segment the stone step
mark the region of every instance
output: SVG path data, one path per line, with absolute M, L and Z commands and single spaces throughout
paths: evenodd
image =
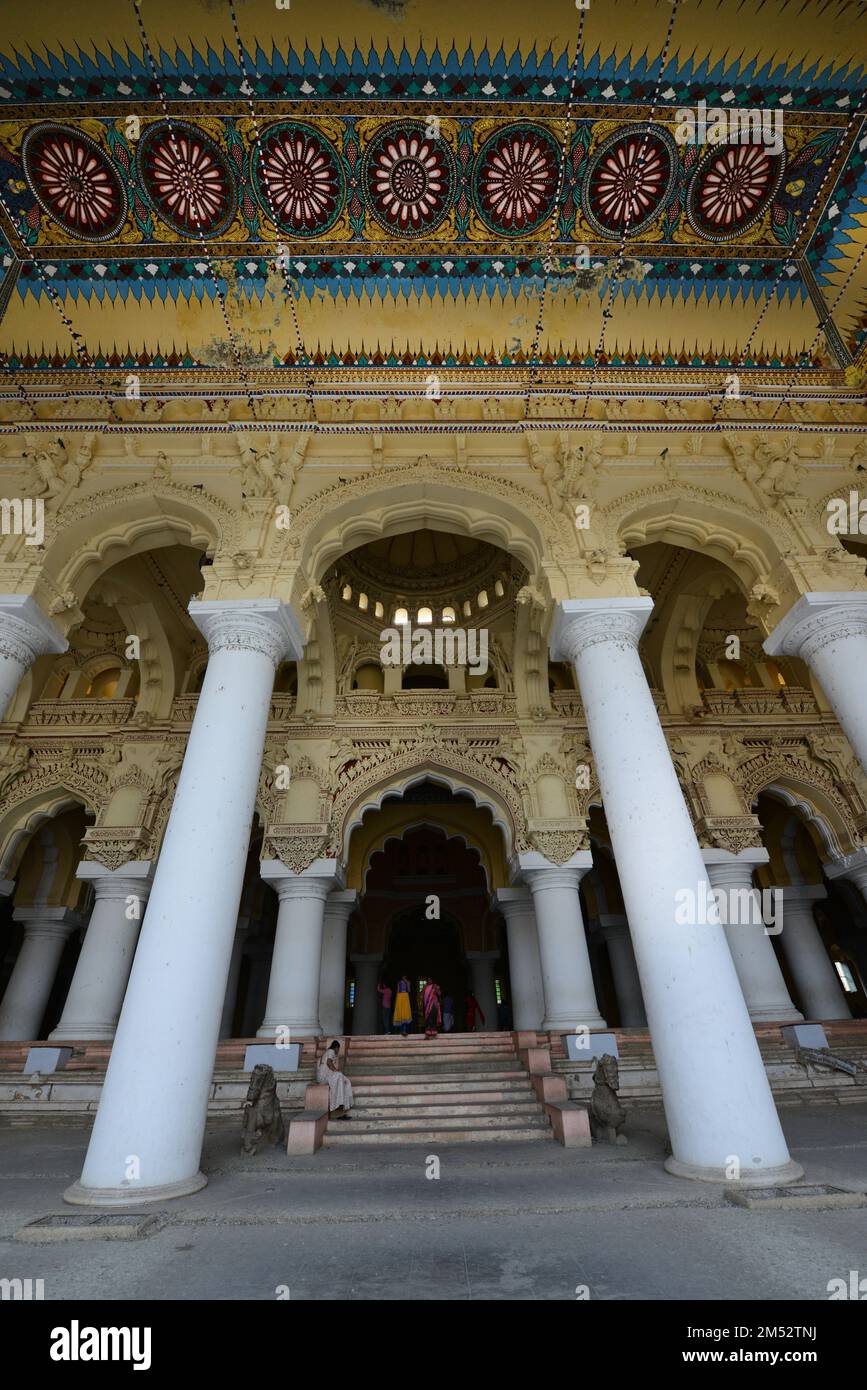
M 351 1114 L 351 1123 L 370 1121 L 380 1122 L 385 1121 L 402 1124 L 413 1119 L 431 1119 L 438 1123 L 451 1121 L 462 1121 L 468 1117 L 483 1118 L 495 1123 L 517 1116 L 539 1117 L 539 1104 L 534 1097 L 521 1101 L 497 1101 L 479 1102 L 468 1099 L 458 1100 L 454 1097 L 449 1104 L 439 1104 L 428 1102 L 409 1103 L 404 1105 L 384 1104 L 367 1104 L 353 1107 Z
M 531 1087 L 527 1086 L 509 1091 L 496 1088 L 485 1088 L 472 1091 L 456 1089 L 443 1092 L 432 1092 L 415 1088 L 381 1089 L 373 1087 L 354 1088 L 356 1103 L 383 1105 L 392 1109 L 419 1104 L 428 1104 L 439 1108 L 462 1104 L 515 1104 L 538 1103 Z
M 384 1096 L 415 1095 L 420 1093 L 445 1095 L 491 1093 L 499 1095 L 533 1094 L 532 1088 L 526 1076 L 503 1081 L 499 1077 L 489 1079 L 485 1078 L 469 1081 L 458 1079 L 445 1081 L 438 1079 L 420 1087 L 417 1082 L 398 1077 L 386 1082 L 350 1078 L 355 1095 L 375 1094 Z
M 351 1049 L 348 1054 L 348 1063 L 396 1061 L 401 1065 L 412 1065 L 434 1060 L 509 1061 L 515 1062 L 515 1051 L 510 1048 L 483 1049 L 443 1048 L 432 1046 L 421 1049 L 403 1049 L 399 1046 L 394 1048 L 366 1049 Z
M 538 1123 L 492 1128 L 468 1128 L 447 1126 L 427 1127 L 392 1127 L 388 1129 L 368 1130 L 360 1128 L 353 1129 L 353 1120 L 331 1122 L 323 1140 L 324 1146 L 385 1145 L 422 1145 L 426 1146 L 473 1143 L 513 1142 L 549 1140 L 553 1134 L 547 1119 Z
M 496 1087 L 507 1086 L 513 1082 L 529 1080 L 527 1075 L 513 1072 L 491 1073 L 475 1071 L 465 1075 L 451 1069 L 441 1072 L 429 1072 L 393 1071 L 380 1073 L 367 1071 L 356 1073 L 350 1071 L 346 1073 L 353 1085 L 388 1085 L 406 1082 L 420 1089 L 439 1083 L 445 1084 L 482 1083 Z

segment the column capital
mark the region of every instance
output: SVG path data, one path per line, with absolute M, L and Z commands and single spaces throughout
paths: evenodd
M 822 864 L 825 876 L 832 880 L 841 878 L 850 879 L 861 886 L 867 883 L 867 847 L 859 846 L 850 853 L 832 861 Z
M 358 892 L 353 889 L 343 889 L 337 888 L 330 891 L 326 899 L 325 908 L 326 914 L 331 913 L 342 916 L 348 917 L 358 904 L 359 898 Z
M 23 924 L 26 937 L 57 937 L 64 940 L 83 925 L 83 918 L 81 913 L 65 907 L 32 907 L 28 908 L 16 908 L 13 912 L 13 920 Z
M 276 891 L 280 900 L 291 898 L 317 898 L 326 901 L 335 888 L 342 889 L 345 881 L 343 868 L 337 860 L 319 859 L 299 874 L 289 870 L 281 860 L 270 859 L 260 861 L 260 876 Z
M 514 886 L 495 889 L 491 895 L 491 906 L 493 910 L 502 912 L 506 918 L 516 913 L 526 912 L 532 910 L 532 900 L 529 887 L 521 883 Z
M 770 857 L 768 851 L 763 847 L 750 847 L 738 852 L 712 847 L 701 850 L 703 861 L 707 867 L 722 871 L 727 868 L 737 871 L 742 879 L 745 870 L 751 872 L 754 866 L 768 863 Z
M 11 897 L 15 891 L 16 883 L 16 879 L 0 879 L 0 899 Z
M 304 642 L 303 630 L 292 608 L 278 599 L 264 598 L 244 600 L 192 600 L 189 605 L 190 616 L 206 639 L 210 656 L 222 650 L 239 650 L 257 652 L 270 658 L 275 668 L 286 659 L 299 660 L 303 654 Z
M 588 850 L 576 851 L 564 865 L 554 864 L 537 851 L 518 852 L 513 858 L 510 865 L 511 876 L 516 886 L 524 883 L 532 888 L 534 878 L 540 883 L 543 879 L 548 886 L 573 886 L 577 889 L 584 875 L 593 867 L 592 852 Z
M 151 860 L 131 861 L 111 871 L 99 862 L 86 860 L 81 862 L 76 870 L 76 878 L 92 884 L 96 901 L 113 900 L 134 896 L 146 900 L 149 894 L 154 871 L 154 866 Z
M 764 649 L 770 656 L 785 655 L 797 656 L 810 663 L 815 654 L 829 643 L 854 636 L 867 637 L 867 591 L 848 592 L 809 592 L 801 596 L 764 641 Z
M 653 608 L 653 600 L 646 596 L 591 599 L 565 599 L 557 604 L 550 636 L 550 653 L 553 661 L 574 660 L 583 650 L 599 643 L 615 643 L 636 648 Z
M 826 899 L 828 895 L 824 886 L 820 884 L 796 884 L 780 886 L 775 885 L 773 891 L 777 894 L 782 896 L 784 906 L 797 903 L 808 905 Z
M 60 654 L 68 649 L 68 641 L 31 596 L 16 594 L 0 594 L 0 656 L 12 658 L 26 671 L 37 657 L 51 653 Z

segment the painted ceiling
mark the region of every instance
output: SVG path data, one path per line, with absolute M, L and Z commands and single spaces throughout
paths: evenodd
M 800 386 L 814 378 L 858 389 L 867 350 L 867 201 L 865 94 L 867 6 L 854 0 L 589 0 L 583 9 L 569 0 L 471 0 L 115 0 L 115 4 L 28 0 L 0 19 L 0 232 L 3 238 L 0 349 L 6 380 L 124 367 L 246 379 L 262 368 L 314 384 L 317 373 L 463 367 L 583 378 L 597 369 L 688 369 L 718 381 L 721 369 L 755 366 Z M 765 120 L 722 144 L 685 139 L 683 111 L 722 113 L 764 112 Z

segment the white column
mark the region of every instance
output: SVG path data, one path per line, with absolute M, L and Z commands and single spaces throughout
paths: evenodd
M 355 954 L 350 958 L 356 967 L 355 982 L 355 996 L 352 1021 L 352 1034 L 356 1036 L 367 1036 L 379 1033 L 380 1019 L 380 997 L 376 990 L 379 972 L 383 958 L 381 954 Z
M 571 659 L 575 665 L 638 968 L 664 1100 L 672 1153 L 665 1166 L 674 1174 L 713 1181 L 724 1180 L 734 1157 L 739 1161 L 741 1181 L 764 1184 L 801 1177 L 802 1169 L 790 1159 L 750 1019 L 721 924 L 703 921 L 709 888 L 698 842 L 639 657 L 638 641 L 654 604 L 644 596 L 565 601 L 558 604 L 550 648 L 553 660 Z
M 621 1021 L 621 1028 L 645 1028 L 647 1023 L 639 976 L 626 918 L 617 914 L 604 914 L 599 918 L 600 934 L 606 942 Z
M 190 613 L 207 639 L 210 655 L 134 961 L 81 1180 L 64 1194 L 67 1200 L 84 1205 L 133 1206 L 195 1191 L 206 1183 L 199 1164 L 220 1021 L 240 901 L 275 669 L 280 660 L 302 656 L 302 635 L 292 611 L 276 599 L 191 602 Z
M 856 850 L 836 861 L 829 862 L 823 865 L 826 876 L 831 880 L 842 878 L 848 879 L 856 885 L 867 903 L 867 847 L 859 846 Z
M 300 874 L 292 873 L 280 860 L 266 860 L 261 863 L 261 877 L 273 887 L 280 898 L 265 1017 L 257 1032 L 258 1037 L 318 1035 L 322 1032 L 319 1016 L 319 990 L 325 901 L 334 887 L 342 887 L 342 874 L 335 860 L 319 859 Z
M 52 1041 L 111 1039 L 114 1035 L 130 972 L 150 886 L 151 866 L 149 861 L 130 862 L 113 872 L 96 862 L 84 861 L 78 866 L 77 877 L 93 883 L 95 900 L 74 974 L 59 1023 L 50 1035 Z
M 781 934 L 781 945 L 807 1017 L 812 1020 L 849 1019 L 851 1015 L 843 990 L 814 918 L 813 904 L 826 898 L 828 894 L 822 885 L 799 884 L 775 889 L 783 900 L 783 930 Z
M 4 719 L 21 682 L 37 657 L 51 653 L 61 653 L 67 650 L 68 642 L 32 597 L 18 594 L 0 595 L 0 720 Z
M 319 1015 L 323 1033 L 330 1036 L 343 1035 L 346 974 L 346 951 L 348 922 L 358 903 L 358 893 L 354 890 L 331 891 L 326 901 L 325 906 L 319 993 Z
M 470 966 L 473 994 L 480 1005 L 486 1020 L 478 1031 L 496 1031 L 499 1026 L 495 982 L 495 967 L 499 957 L 499 952 L 485 952 L 467 951 L 466 956 Z
M 36 1039 L 66 943 L 72 932 L 81 926 L 82 919 L 78 913 L 63 907 L 35 907 L 14 910 L 13 919 L 24 924 L 25 934 L 14 966 L 0 1004 L 0 1041 L 31 1041 Z
M 514 1030 L 541 1030 L 544 1013 L 544 996 L 536 921 L 530 891 L 525 887 L 497 889 L 493 895 L 493 905 L 502 912 L 506 922 L 513 1021 Z
M 783 654 L 799 657 L 808 663 L 822 687 L 863 768 L 867 772 L 867 700 L 865 696 L 865 673 L 867 669 L 867 592 L 813 592 L 802 595 L 765 641 L 764 648 L 771 656 Z
M 579 891 L 580 879 L 593 866 L 590 851 L 578 851 L 565 866 L 553 866 L 539 853 L 532 851 L 518 855 L 515 867 L 530 888 L 536 920 L 545 1005 L 545 1015 L 541 1026 L 544 1031 L 565 1032 L 579 1027 L 602 1028 L 606 1026 L 596 999 Z
M 711 886 L 722 893 L 721 917 L 725 934 L 750 1017 L 755 1022 L 794 1022 L 803 1020 L 803 1016 L 791 1000 L 771 939 L 765 929 L 768 924 L 773 931 L 787 926 L 781 897 L 774 899 L 776 922 L 766 924 L 762 919 L 761 900 L 753 885 L 753 869 L 756 864 L 768 862 L 769 856 L 765 848 L 743 850 L 737 854 L 721 849 L 707 849 L 702 852 Z

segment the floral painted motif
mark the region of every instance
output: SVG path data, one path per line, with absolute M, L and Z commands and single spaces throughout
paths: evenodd
M 142 184 L 156 212 L 165 223 L 180 235 L 210 237 L 223 232 L 234 216 L 237 203 L 237 194 L 228 163 L 214 140 L 194 126 L 174 121 L 161 122 L 149 128 L 142 136 L 138 152 L 138 165 Z
M 645 228 L 668 202 L 677 172 L 676 151 L 669 135 L 658 128 L 634 126 L 607 139 L 592 159 L 585 174 L 582 187 L 582 207 L 586 218 L 596 232 L 607 237 L 633 235 Z
M 551 214 L 557 186 L 560 151 L 552 135 L 544 129 L 523 122 L 514 124 L 494 134 L 481 149 L 476 161 L 474 180 L 477 211 L 490 230 L 508 236 L 526 234 L 539 228 Z
M 363 183 L 372 215 L 384 230 L 403 236 L 421 236 L 434 229 L 445 217 L 453 200 L 455 188 L 455 168 L 450 150 L 441 137 L 427 134 L 424 123 L 407 121 L 389 127 L 373 138 L 365 153 L 363 167 Z
M 25 177 L 40 206 L 64 231 L 82 241 L 103 241 L 114 237 L 123 225 L 127 211 L 127 199 L 121 182 L 107 155 L 93 139 L 71 127 L 52 124 L 33 127 L 23 141 L 22 154 Z
M 692 226 L 702 236 L 714 241 L 730 241 L 757 222 L 775 196 L 783 175 L 784 156 L 757 144 L 728 144 L 713 151 L 702 160 L 690 184 L 687 195 L 687 215 Z
M 280 230 L 300 238 L 323 234 L 333 226 L 341 212 L 345 197 L 345 179 L 342 165 L 336 150 L 323 135 L 311 127 L 299 122 L 285 121 L 271 127 L 264 132 L 253 162 L 256 190 L 261 204 Z

